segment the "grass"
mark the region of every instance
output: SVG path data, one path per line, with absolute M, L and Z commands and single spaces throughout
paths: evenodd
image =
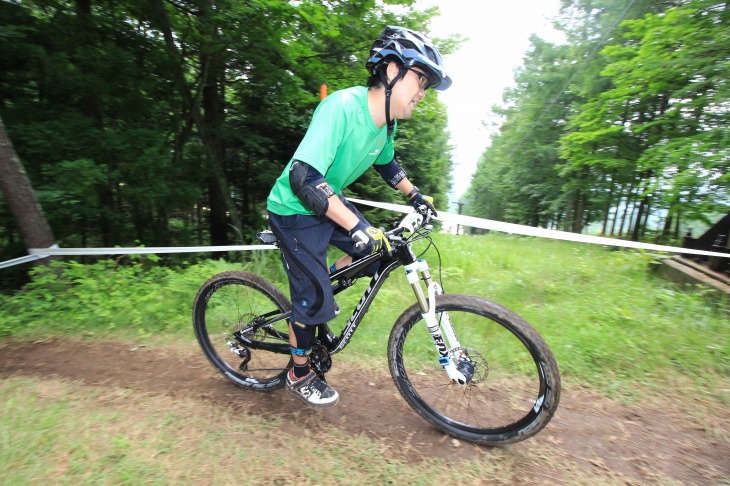
M 597 389 L 608 395 L 630 397 L 639 389 L 659 389 L 669 386 L 702 390 L 723 389 L 730 375 L 730 321 L 727 302 L 705 290 L 687 292 L 657 277 L 649 270 L 655 262 L 651 255 L 622 251 L 612 251 L 603 247 L 496 234 L 458 237 L 440 234 L 433 235 L 441 254 L 441 266 L 435 250 L 427 254 L 434 278 L 440 279 L 447 292 L 479 295 L 514 310 L 539 330 L 555 354 L 564 376 Z M 63 335 L 85 336 L 91 339 L 118 339 L 151 342 L 171 338 L 192 340 L 191 305 L 198 288 L 209 276 L 228 269 L 242 269 L 263 275 L 288 293 L 285 275 L 276 251 L 248 253 L 250 260 L 244 263 L 209 261 L 182 269 L 167 269 L 146 258 L 123 267 L 106 260 L 89 267 L 65 261 L 60 276 L 56 270 L 42 270 L 28 287 L 12 297 L 0 296 L 0 333 L 24 339 Z M 347 350 L 339 356 L 384 367 L 388 335 L 398 315 L 415 301 L 400 268 L 386 282 Z M 363 278 L 354 288 L 336 296 L 343 313 L 330 325 L 341 330 L 368 283 Z
M 434 484 L 438 477 L 473 484 L 486 476 L 505 483 L 505 461 L 475 461 L 466 468 L 437 459 L 413 467 L 394 457 L 390 448 L 398 446 L 378 443 L 366 437 L 354 437 L 329 429 L 325 439 L 316 427 L 302 428 L 295 441 L 278 430 L 279 422 L 247 414 L 244 410 L 233 412 L 192 400 L 160 396 L 152 397 L 117 388 L 91 390 L 80 385 L 51 379 L 41 382 L 20 378 L 0 380 L 0 485 L 35 484 L 251 484 Z M 485 457 L 502 458 L 506 454 L 497 450 L 484 452 Z
M 621 251 L 612 251 L 598 246 L 497 235 L 455 238 L 439 234 L 436 239 L 442 255 L 442 280 L 447 292 L 479 295 L 499 303 L 515 311 L 539 330 L 555 354 L 564 376 L 597 389 L 607 395 L 629 397 L 648 389 L 655 391 L 670 387 L 700 389 L 703 393 L 724 388 L 730 374 L 730 323 L 727 305 L 709 290 L 686 291 L 656 277 L 651 268 L 655 263 L 651 255 Z M 387 328 L 405 305 L 396 305 L 398 312 L 376 302 L 367 318 L 368 324 L 388 323 L 367 339 L 357 336 L 353 346 L 360 353 L 375 354 L 386 345 Z M 391 285 L 384 294 L 393 302 L 406 299 L 410 292 L 406 285 Z M 431 251 L 429 258 L 433 274 L 437 274 L 437 260 Z M 728 394 L 720 394 L 727 404 Z
M 305 427 L 293 438 L 281 422 L 241 411 L 225 410 L 201 400 L 140 393 L 115 387 L 95 388 L 51 378 L 38 381 L 17 377 L 0 379 L 0 484 L 292 484 L 436 484 L 444 481 L 512 483 L 521 460 L 512 449 L 481 449 L 479 459 L 456 463 L 439 460 L 410 464 L 393 452 L 398 446 L 328 428 L 325 439 L 317 427 Z M 651 256 L 593 246 L 492 234 L 464 237 L 433 235 L 442 256 L 441 267 L 435 251 L 427 253 L 434 277 L 440 278 L 449 293 L 478 294 L 516 311 L 539 330 L 557 357 L 565 385 L 624 400 L 681 395 L 712 403 L 711 410 L 729 405 L 730 333 L 727 302 L 703 289 L 688 293 L 654 276 Z M 172 341 L 194 341 L 191 325 L 191 304 L 199 286 L 214 273 L 239 268 L 266 276 L 286 291 L 286 278 L 276 252 L 259 252 L 243 263 L 210 261 L 180 269 L 166 269 L 147 257 L 120 267 L 109 261 L 86 266 L 71 262 L 38 273 L 31 284 L 13 296 L 0 296 L 0 334 L 17 339 L 39 340 L 53 338 L 133 341 L 151 346 Z M 388 334 L 398 315 L 415 301 L 409 286 L 398 269 L 383 288 L 351 344 L 337 359 L 377 367 L 384 373 Z M 368 282 L 357 282 L 355 289 L 337 296 L 344 313 L 332 325 L 341 328 Z M 544 444 L 536 440 L 529 445 L 537 464 L 558 464 Z M 593 482 L 573 468 L 571 480 L 579 485 Z

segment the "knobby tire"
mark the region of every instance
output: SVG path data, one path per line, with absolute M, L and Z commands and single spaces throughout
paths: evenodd
M 436 297 L 436 317 L 448 313 L 462 350 L 469 358 L 473 379 L 465 386 L 452 382 L 438 362 L 433 341 L 427 329 L 418 305 L 411 306 L 399 317 L 390 335 L 388 349 L 389 367 L 396 386 L 408 404 L 425 419 L 439 429 L 455 437 L 480 444 L 497 445 L 512 443 L 533 436 L 546 426 L 556 411 L 560 396 L 560 381 L 557 363 L 547 345 L 534 328 L 513 312 L 495 303 L 473 296 L 444 294 Z
M 282 354 L 260 349 L 251 349 L 239 343 L 235 344 L 236 349 L 248 357 L 248 361 L 234 352 L 227 341 L 235 341 L 234 332 L 243 332 L 247 339 L 259 342 L 288 344 L 288 320 L 282 320 L 266 329 L 253 330 L 252 321 L 255 317 L 269 313 L 280 313 L 292 309 L 289 300 L 270 282 L 257 275 L 241 271 L 227 271 L 214 276 L 202 285 L 194 301 L 193 310 L 193 322 L 196 338 L 205 354 L 214 367 L 235 384 L 245 388 L 260 391 L 272 391 L 284 387 L 286 373 L 291 364 L 290 353 Z

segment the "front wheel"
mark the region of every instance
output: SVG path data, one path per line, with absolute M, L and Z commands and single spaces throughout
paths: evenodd
M 453 382 L 439 363 L 439 357 L 419 307 L 415 305 L 406 310 L 399 318 L 390 334 L 388 349 L 389 368 L 398 390 L 411 407 L 434 426 L 455 437 L 480 444 L 501 445 L 523 440 L 534 435 L 547 425 L 557 409 L 560 395 L 560 381 L 557 363 L 547 345 L 534 328 L 513 312 L 495 303 L 473 296 L 444 294 L 436 296 L 436 320 L 442 320 L 447 314 L 460 345 L 457 349 L 448 350 L 449 355 L 456 358 L 457 366 L 470 380 L 464 385 Z
M 242 271 L 229 271 L 215 275 L 202 285 L 195 299 L 193 307 L 193 324 L 197 340 L 208 359 L 221 373 L 236 384 L 245 388 L 262 391 L 270 391 L 283 387 L 287 370 L 291 365 L 288 340 L 288 318 L 262 325 L 266 320 L 291 309 L 290 301 L 273 285 L 262 277 Z

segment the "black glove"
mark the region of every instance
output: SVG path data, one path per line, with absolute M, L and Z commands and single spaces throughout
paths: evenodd
M 425 214 L 430 211 L 432 213 L 432 217 L 436 217 L 437 213 L 433 204 L 433 197 L 422 195 L 415 185 L 413 189 L 409 195 L 411 204 L 412 204 L 418 213 Z
M 365 224 L 361 220 L 355 227 L 350 230 L 349 234 L 352 239 L 356 241 L 355 247 L 358 252 L 372 254 L 385 249 L 389 255 L 391 251 L 391 247 L 390 243 L 381 230 Z

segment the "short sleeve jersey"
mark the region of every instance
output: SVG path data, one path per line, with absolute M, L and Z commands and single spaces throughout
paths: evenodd
M 379 129 L 373 121 L 368 108 L 368 91 L 366 87 L 353 87 L 332 93 L 319 104 L 306 133 L 294 155 L 272 189 L 267 200 L 267 210 L 279 215 L 312 214 L 293 192 L 289 183 L 289 170 L 293 160 L 299 160 L 308 164 L 322 174 L 329 185 L 336 194 L 341 195 L 343 189 L 352 183 L 374 164 L 386 164 L 394 158 L 393 137 L 387 139 L 387 125 Z

